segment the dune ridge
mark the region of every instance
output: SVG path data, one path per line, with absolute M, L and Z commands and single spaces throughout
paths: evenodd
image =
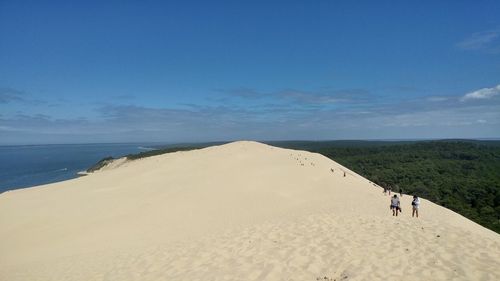
M 389 197 L 382 194 L 382 189 L 352 171 L 321 155 L 308 152 L 278 148 L 255 142 L 242 141 L 193 151 L 177 152 L 124 162 L 87 176 L 59 183 L 7 192 L 0 195 L 0 280 L 349 280 L 446 280 L 500 280 L 500 236 L 451 211 L 422 199 L 420 219 L 411 218 L 410 195 L 402 196 L 403 213 L 397 219 L 389 212 Z

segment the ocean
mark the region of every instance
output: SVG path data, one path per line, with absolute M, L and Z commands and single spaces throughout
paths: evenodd
M 103 158 L 108 156 L 117 157 L 152 149 L 153 144 L 66 144 L 64 145 L 28 145 L 0 146 L 0 193 L 9 190 L 22 188 L 51 183 L 76 178 L 79 171 L 85 170 Z

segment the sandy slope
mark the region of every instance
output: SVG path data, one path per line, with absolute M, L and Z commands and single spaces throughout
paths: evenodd
M 7 192 L 0 195 L 0 280 L 259 280 L 396 280 L 500 280 L 500 236 L 444 208 L 422 199 L 420 220 L 411 218 L 410 196 L 403 196 L 403 214 L 393 218 L 389 210 L 389 197 L 382 194 L 382 190 L 358 175 L 321 155 L 273 147 L 253 142 L 237 142 L 194 151 L 174 153 L 123 163 L 118 167 L 69 181 L 32 188 Z

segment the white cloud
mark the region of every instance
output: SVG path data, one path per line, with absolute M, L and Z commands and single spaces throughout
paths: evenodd
M 457 46 L 458 47 L 464 50 L 475 50 L 482 49 L 490 45 L 490 43 L 496 40 L 500 35 L 500 30 L 498 29 L 494 29 L 496 30 L 491 30 L 480 32 L 475 33 L 473 34 L 468 38 L 458 43 Z
M 500 85 L 495 86 L 497 87 L 488 88 L 484 88 L 465 94 L 461 99 L 461 101 L 473 100 L 482 99 L 489 99 L 495 96 L 500 94 Z

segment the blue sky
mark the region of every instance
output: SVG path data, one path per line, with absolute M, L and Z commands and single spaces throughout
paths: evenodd
M 251 139 L 262 140 L 311 139 L 499 138 L 500 131 L 500 1 L 156 1 L 15 1 L 1 0 L 0 5 L 0 144 L 110 142 L 165 142 Z

